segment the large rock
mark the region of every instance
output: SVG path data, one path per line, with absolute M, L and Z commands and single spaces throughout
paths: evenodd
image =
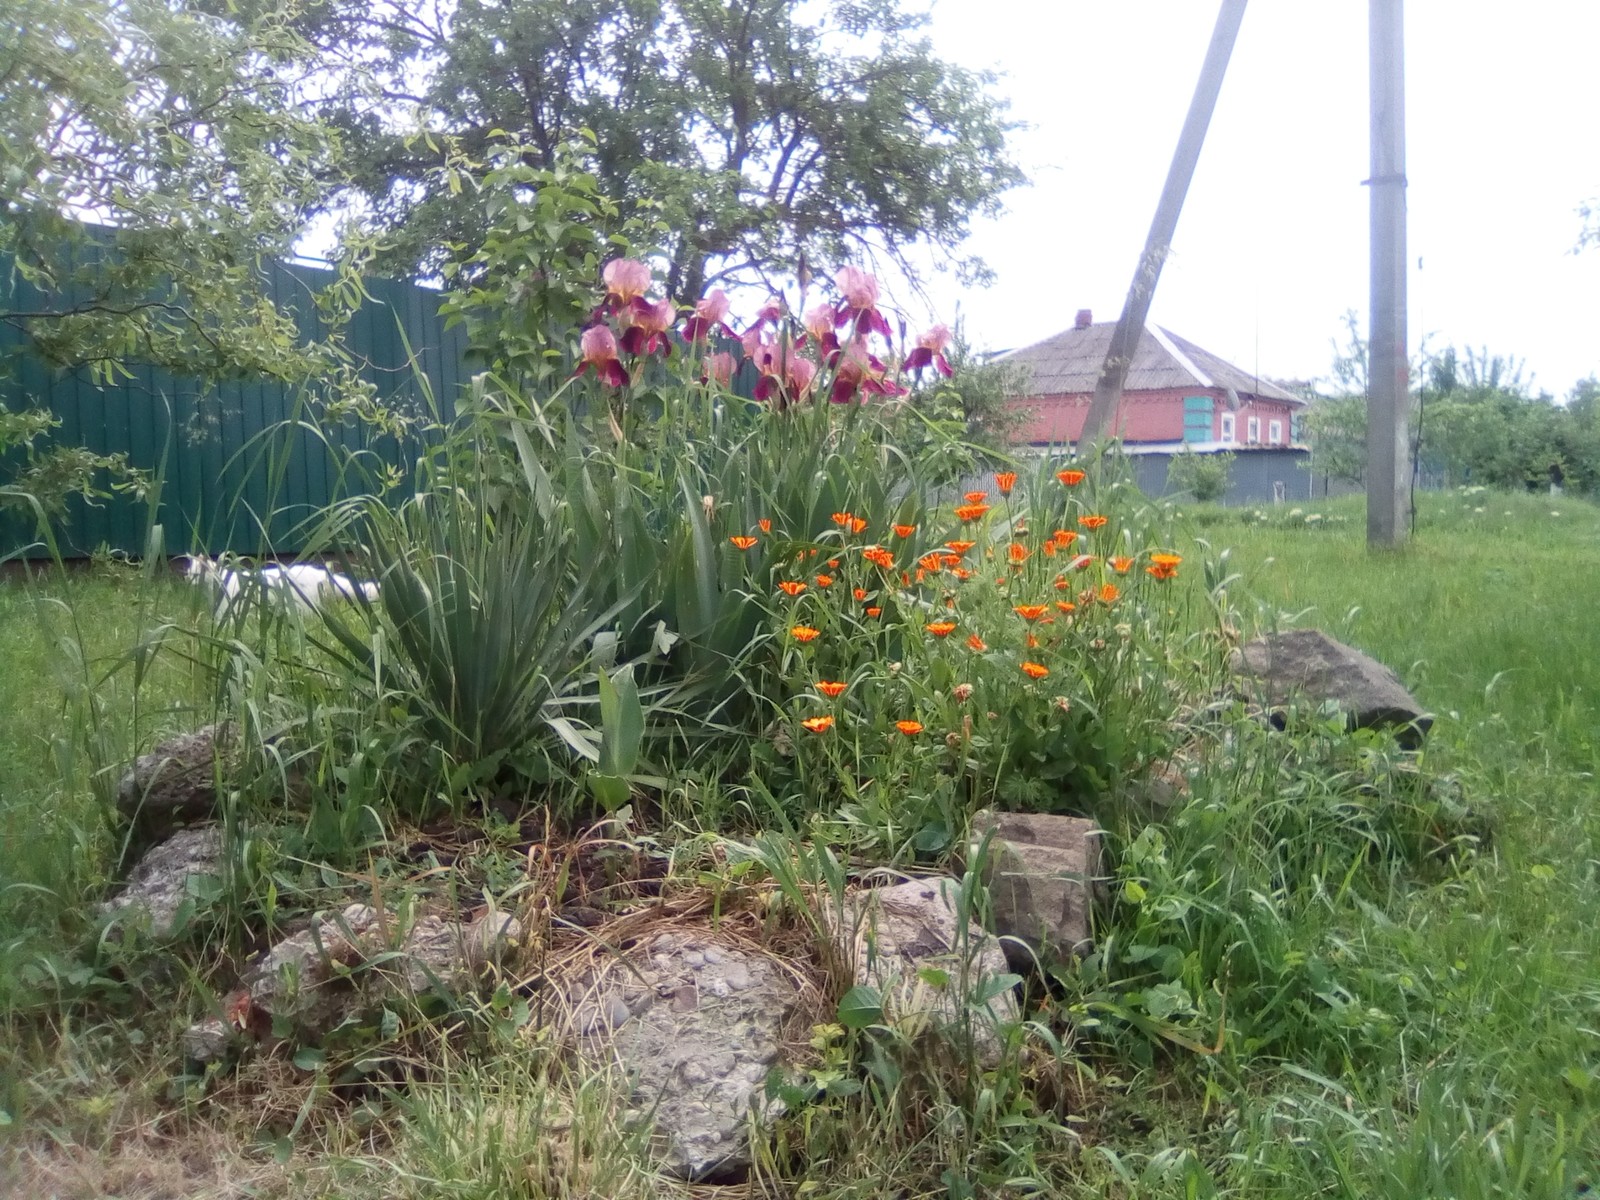
M 246 968 L 235 991 L 225 1000 L 227 1022 L 215 1019 L 193 1026 L 183 1037 L 188 1057 L 204 1062 L 221 1056 L 236 1029 L 254 1042 L 272 1039 L 275 1029 L 287 1024 L 302 1042 L 316 1043 L 349 1016 L 374 1009 L 393 995 L 415 997 L 437 988 L 456 994 L 473 988 L 490 962 L 497 961 L 522 935 L 519 921 L 505 913 L 490 913 L 469 924 L 447 921 L 432 915 L 419 916 L 406 928 L 393 913 L 383 920 L 372 906 L 354 903 L 333 917 L 315 917 L 308 928 L 273 945 Z
M 1000 937 L 1017 939 L 1035 954 L 1050 961 L 1084 954 L 1092 943 L 1091 912 L 1095 881 L 1100 875 L 1100 831 L 1093 821 L 1075 817 L 983 811 L 974 818 L 970 853 L 977 854 L 985 837 L 989 838 L 983 875 L 990 892 L 994 930 Z M 1020 968 L 1032 960 L 1022 945 L 1006 945 L 1008 957 Z
M 206 819 L 214 815 L 217 807 L 216 780 L 220 769 L 224 776 L 231 773 L 237 745 L 236 727 L 226 721 L 167 739 L 138 759 L 119 782 L 115 799 L 119 812 L 151 837 L 159 837 L 183 822 Z
M 680 931 L 662 935 L 598 973 L 584 977 L 570 988 L 572 1023 L 591 1055 L 608 1054 L 628 1074 L 636 1115 L 652 1120 L 664 1162 L 673 1172 L 690 1179 L 739 1171 L 750 1165 L 748 1131 L 751 1118 L 768 1119 L 782 1114 L 782 1104 L 764 1099 L 766 1079 L 778 1060 L 783 1029 L 800 996 L 796 985 L 770 958 L 715 942 L 706 935 Z
M 998 1061 L 1003 1043 L 1000 1026 L 1016 1021 L 1019 1012 L 1013 989 L 1004 987 L 990 996 L 995 980 L 1009 971 L 1000 941 L 969 920 L 963 929 L 956 906 L 960 883 L 952 878 L 929 878 L 853 894 L 846 899 L 843 912 L 829 914 L 836 950 L 844 962 L 852 964 L 854 984 L 876 988 L 882 997 L 885 1018 L 913 1035 L 930 1031 L 960 1045 L 968 1036 L 981 1064 L 991 1066 Z
M 1234 653 L 1232 667 L 1246 696 L 1277 714 L 1298 700 L 1317 706 L 1333 703 L 1346 714 L 1352 728 L 1394 728 L 1402 745 L 1417 748 L 1433 721 L 1392 670 L 1367 655 L 1312 629 L 1272 633 L 1252 640 Z
M 180 830 L 144 854 L 131 871 L 124 887 L 100 908 L 103 914 L 121 913 L 124 918 L 145 921 L 150 936 L 165 940 L 177 930 L 179 914 L 186 901 L 195 898 L 205 883 L 221 875 L 224 833 L 219 825 L 208 825 Z

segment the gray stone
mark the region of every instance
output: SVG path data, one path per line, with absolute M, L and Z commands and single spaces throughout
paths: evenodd
M 233 1032 L 223 1019 L 213 1017 L 192 1026 L 182 1035 L 181 1044 L 186 1059 L 203 1065 L 225 1059 L 233 1043 Z
M 232 723 L 225 722 L 167 739 L 136 760 L 117 785 L 116 802 L 119 812 L 155 838 L 184 822 L 209 818 L 217 809 L 216 779 L 222 755 L 221 772 L 229 774 L 235 753 L 236 731 Z
M 596 975 L 581 979 L 573 988 L 575 1032 L 585 1035 L 585 1053 L 610 1056 L 629 1076 L 634 1114 L 652 1120 L 665 1166 L 689 1180 L 749 1166 L 749 1121 L 782 1115 L 782 1104 L 765 1100 L 765 1082 L 777 1059 L 784 1024 L 800 997 L 794 982 L 769 958 L 726 945 L 713 947 L 698 933 L 678 932 L 662 935 Z
M 1000 941 L 970 921 L 962 932 L 957 913 L 958 880 L 933 877 L 847 896 L 843 913 L 827 914 L 840 959 L 853 965 L 854 984 L 875 987 L 882 997 L 886 1019 L 914 1035 L 927 1030 L 958 1040 L 969 1033 L 980 1062 L 987 1067 L 998 1061 L 1002 1045 L 1000 1027 L 1018 1019 L 1017 999 L 1010 988 L 983 999 L 995 978 L 1009 971 Z
M 1231 667 L 1246 697 L 1278 715 L 1297 700 L 1319 707 L 1330 702 L 1342 710 L 1353 728 L 1394 728 L 1401 745 L 1416 749 L 1430 728 L 1433 721 L 1392 670 L 1360 651 L 1340 643 L 1319 630 L 1303 629 L 1265 635 L 1249 642 L 1234 652 Z
M 415 996 L 439 987 L 454 994 L 474 987 L 485 968 L 521 937 L 520 923 L 505 913 L 493 913 L 467 925 L 423 915 L 402 931 L 394 914 L 382 921 L 374 907 L 352 903 L 336 916 L 315 918 L 308 928 L 275 944 L 248 966 L 228 1003 L 230 1016 L 256 1040 L 267 1040 L 275 1024 L 285 1020 L 303 1041 L 315 1043 L 349 1016 L 372 1010 L 394 995 Z M 187 1031 L 184 1044 L 208 1045 L 210 1022 L 203 1022 Z
M 180 907 L 193 896 L 193 882 L 220 876 L 224 834 L 219 826 L 209 825 L 179 830 L 144 854 L 131 871 L 127 882 L 121 891 L 100 907 L 103 914 L 119 913 L 131 918 L 141 913 L 151 936 L 162 940 L 175 933 Z
M 1058 960 L 1086 953 L 1092 942 L 1091 912 L 1095 881 L 1101 873 L 1100 852 L 1101 832 L 1092 821 L 1076 817 L 983 811 L 974 818 L 970 852 L 976 854 L 985 836 L 991 835 L 983 875 L 989 889 L 995 932 L 1003 938 L 1017 938 L 1042 958 Z M 1032 960 L 1022 946 L 1007 945 L 1007 955 L 1019 968 Z

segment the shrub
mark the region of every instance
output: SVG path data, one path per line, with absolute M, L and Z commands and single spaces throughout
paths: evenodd
M 1198 502 L 1220 501 L 1226 495 L 1230 481 L 1230 472 L 1235 456 L 1229 451 L 1200 455 L 1186 448 L 1171 460 L 1168 472 L 1168 485 L 1190 495 Z

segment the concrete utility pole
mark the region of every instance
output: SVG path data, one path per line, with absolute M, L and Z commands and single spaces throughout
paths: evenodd
M 1369 32 L 1371 119 L 1370 244 L 1371 306 L 1368 373 L 1367 538 L 1369 548 L 1401 546 L 1408 536 L 1411 512 L 1411 460 L 1409 450 L 1409 369 L 1407 353 L 1407 277 L 1404 120 L 1403 0 L 1369 0 Z
M 1205 137 L 1246 6 L 1246 0 L 1223 0 L 1211 41 L 1150 230 L 1099 377 L 1079 442 L 1080 448 L 1105 436 L 1116 413 L 1134 352 L 1143 331 L 1157 283 L 1175 233 L 1175 229 Z

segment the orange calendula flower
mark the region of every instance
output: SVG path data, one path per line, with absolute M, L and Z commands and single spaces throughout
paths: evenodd
M 931 553 L 918 560 L 919 567 L 926 571 L 937 571 L 943 568 L 943 559 L 938 553 Z
M 772 523 L 771 518 L 761 518 L 758 522 L 759 527 L 763 533 L 771 533 Z
M 1177 567 L 1182 560 L 1180 555 L 1161 553 L 1155 553 L 1151 556 L 1151 565 L 1146 568 L 1147 573 L 1158 579 L 1170 579 L 1175 576 Z
M 881 607 L 873 606 L 865 609 L 865 615 L 874 619 L 880 616 L 882 611 Z
M 834 716 L 818 716 L 805 719 L 801 723 L 804 728 L 813 733 L 822 733 L 831 728 L 835 720 Z
M 941 563 L 944 568 L 949 569 L 955 568 L 959 566 L 962 560 L 961 556 L 953 553 L 943 552 L 938 555 Z
M 969 579 L 972 573 L 970 570 L 957 566 L 952 566 L 951 573 L 960 581 L 965 581 Z
M 954 511 L 958 519 L 964 522 L 970 522 L 980 519 L 991 507 L 986 504 L 976 502 L 956 507 Z
M 826 574 L 820 574 L 815 577 L 816 585 L 822 588 L 830 587 L 834 582 L 834 576 Z
M 1020 564 L 1026 560 L 1030 555 L 1028 548 L 1020 543 L 1012 543 L 1008 549 L 1008 557 L 1011 562 Z
M 779 582 L 778 586 L 783 592 L 791 597 L 797 596 L 806 589 L 808 585 L 802 582 L 789 580 Z
M 1058 610 L 1064 613 L 1073 613 L 1076 609 L 1076 605 L 1069 601 L 1061 600 L 1057 600 L 1055 603 Z
M 1134 561 L 1131 557 L 1118 556 L 1108 559 L 1108 563 L 1114 571 L 1120 574 L 1126 574 L 1133 565 Z
M 1033 649 L 1040 647 L 1040 642 L 1036 635 L 1029 631 L 1026 640 L 1026 648 Z
M 909 538 L 915 531 L 917 527 L 913 524 L 897 524 L 892 527 L 894 534 L 901 538 Z
M 1042 604 L 1032 604 L 1014 606 L 1014 611 L 1025 620 L 1032 622 L 1037 620 L 1045 614 L 1046 606 Z
M 847 689 L 849 683 L 842 681 L 817 680 L 815 685 L 817 692 L 830 699 L 835 699 Z
M 1046 557 L 1054 557 L 1058 549 L 1057 545 L 1053 539 L 1046 539 L 1041 545 L 1041 549 Z
M 1037 680 L 1048 676 L 1049 669 L 1041 664 L 1025 660 L 1021 665 L 1021 670 L 1032 679 Z
M 972 491 L 964 494 L 964 500 L 969 504 L 976 504 L 981 503 L 986 500 L 988 494 L 984 491 Z
M 924 727 L 920 722 L 913 720 L 900 720 L 896 722 L 896 727 L 904 736 L 911 737 L 921 733 Z
M 807 643 L 820 636 L 820 631 L 812 627 L 800 625 L 791 628 L 791 635 L 797 642 Z
M 1017 479 L 1017 474 L 1013 472 L 1002 472 L 995 475 L 995 482 L 1002 495 L 1009 495 L 1014 487 Z
M 867 600 L 868 595 L 867 589 L 856 587 L 853 592 L 854 599 L 859 602 Z
M 1075 487 L 1082 483 L 1086 476 L 1082 470 L 1066 469 L 1057 472 L 1056 477 L 1064 486 Z
M 1089 530 L 1096 530 L 1105 526 L 1108 522 L 1108 518 L 1102 515 L 1092 514 L 1078 517 L 1078 524 Z
M 862 556 L 869 562 L 885 570 L 892 568 L 894 562 L 893 553 L 879 546 L 869 546 L 862 549 Z
M 936 637 L 945 638 L 956 628 L 956 623 L 947 621 L 939 621 L 926 624 L 926 629 Z
M 984 652 L 988 648 L 985 642 L 975 632 L 967 638 L 967 645 L 976 652 Z
M 1052 540 L 1061 548 L 1067 548 L 1078 538 L 1078 534 L 1074 531 L 1060 529 L 1056 529 L 1052 536 Z
M 963 555 L 974 547 L 976 543 L 972 541 L 955 540 L 947 542 L 946 545 L 951 551 L 959 555 Z
M 840 564 L 840 560 L 836 558 L 832 558 L 828 560 L 827 564 L 830 570 L 836 570 Z
M 1120 597 L 1120 591 L 1115 585 L 1107 583 L 1101 586 L 1097 594 L 1099 599 L 1102 603 L 1109 604 L 1113 603 Z
M 844 527 L 848 527 L 855 519 L 852 513 L 846 512 L 836 512 L 832 514 L 832 519 L 837 526 Z
M 740 550 L 746 550 L 756 545 L 758 539 L 752 536 L 746 536 L 736 535 L 729 538 L 730 543 Z
M 848 527 L 850 533 L 858 533 L 862 532 L 866 529 L 868 522 L 865 518 L 853 517 Z

